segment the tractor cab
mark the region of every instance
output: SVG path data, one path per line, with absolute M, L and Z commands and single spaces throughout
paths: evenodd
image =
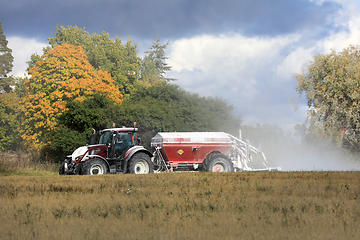
M 115 129 L 110 129 L 102 130 L 100 133 L 99 140 L 98 144 L 102 145 L 106 145 L 108 150 L 107 153 L 107 158 L 115 158 L 119 159 L 123 158 L 125 154 L 130 148 L 134 146 L 139 145 L 139 140 L 137 136 L 137 128 L 117 128 Z

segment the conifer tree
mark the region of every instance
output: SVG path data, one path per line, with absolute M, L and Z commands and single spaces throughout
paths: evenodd
M 2 22 L 0 22 L 0 92 L 9 92 L 11 91 L 11 87 L 9 86 L 13 83 L 12 78 L 7 75 L 12 71 L 13 63 L 12 65 L 13 60 L 12 51 L 11 49 L 7 47 L 8 42 L 6 39 L 6 37 L 2 28 Z
M 152 85 L 160 80 L 163 80 L 169 82 L 177 79 L 169 78 L 165 77 L 166 72 L 170 71 L 171 67 L 165 61 L 169 58 L 165 56 L 165 50 L 169 43 L 161 44 L 159 36 L 157 36 L 157 41 L 153 42 L 151 47 L 149 51 L 146 51 L 147 55 L 142 59 L 141 73 L 140 80 L 146 84 Z

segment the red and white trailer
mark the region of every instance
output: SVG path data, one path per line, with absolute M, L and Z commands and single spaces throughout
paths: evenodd
M 160 132 L 152 138 L 151 145 L 155 150 L 153 160 L 154 172 L 179 171 L 191 171 L 200 170 L 214 172 L 250 171 L 268 171 L 279 170 L 279 168 L 267 168 L 265 155 L 261 151 L 250 145 L 248 141 L 246 142 L 229 134 L 222 132 Z M 258 157 L 264 166 L 264 168 L 257 168 L 250 166 L 255 154 Z

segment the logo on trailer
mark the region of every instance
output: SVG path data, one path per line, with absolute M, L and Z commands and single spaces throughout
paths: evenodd
M 180 155 L 181 155 L 185 152 L 181 149 L 176 152 Z

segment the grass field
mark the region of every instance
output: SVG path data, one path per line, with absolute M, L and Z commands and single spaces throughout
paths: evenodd
M 45 174 L 34 174 L 0 176 L 0 239 L 360 239 L 360 172 L 253 172 L 231 173 L 169 173 L 142 175 L 65 176 L 59 176 L 53 173 Z

